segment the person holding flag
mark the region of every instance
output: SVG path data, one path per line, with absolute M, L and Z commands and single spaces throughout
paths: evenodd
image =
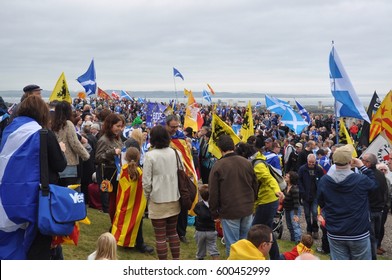
M 180 123 L 180 121 L 177 115 L 170 115 L 166 117 L 166 128 L 169 133 L 171 137 L 171 147 L 175 149 L 181 153 L 186 172 L 189 177 L 192 176 L 196 186 L 197 186 L 197 177 L 192 157 L 192 153 L 190 147 L 187 145 L 186 138 L 183 132 L 178 130 Z M 177 225 L 177 232 L 179 236 L 181 242 L 188 243 L 186 236 L 188 214 L 188 210 L 182 210 L 178 216 Z M 198 196 L 196 196 L 195 201 L 192 207 L 193 208 L 198 200 Z

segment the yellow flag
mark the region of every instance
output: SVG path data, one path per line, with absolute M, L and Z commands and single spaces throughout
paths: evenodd
M 346 128 L 343 118 L 340 119 L 339 134 L 339 143 L 345 144 L 349 144 L 353 145 L 354 149 L 352 153 L 352 157 L 355 158 L 357 157 L 357 153 L 353 142 Z
M 380 132 L 384 130 L 386 136 L 391 143 L 392 139 L 392 90 L 391 90 L 384 99 L 381 103 L 377 111 L 372 118 L 371 121 L 369 136 L 369 142 L 373 141 L 373 140 Z
M 249 101 L 247 109 L 245 114 L 244 117 L 240 132 L 242 136 L 242 141 L 245 142 L 246 142 L 249 137 L 253 135 L 254 135 L 254 128 L 252 112 L 251 106 L 251 102 Z
M 224 122 L 214 113 L 213 114 L 211 127 L 212 125 L 212 133 L 210 138 L 209 143 L 208 151 L 212 154 L 218 159 L 222 157 L 222 155 L 217 145 L 217 141 L 222 134 L 226 134 L 230 136 L 233 140 L 234 144 L 238 144 L 240 142 L 240 138 L 236 135 L 232 128 Z
M 56 101 L 54 100 L 61 101 L 66 101 L 70 103 L 72 103 L 72 100 L 70 95 L 65 77 L 64 72 L 60 75 L 60 76 L 55 86 L 49 99 L 49 101 Z
M 196 106 L 196 102 L 193 95 L 192 91 L 184 89 L 184 93 L 188 96 L 188 103 L 186 109 L 186 113 L 184 119 L 184 128 L 190 127 L 195 131 L 197 132 L 199 130 L 197 121 L 197 117 L 199 110 L 200 109 Z

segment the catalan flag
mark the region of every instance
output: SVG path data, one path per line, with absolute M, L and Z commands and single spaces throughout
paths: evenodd
M 137 235 L 144 212 L 146 207 L 147 201 L 144 195 L 142 185 L 142 172 L 140 168 L 138 168 L 139 177 L 138 180 L 131 180 L 128 171 L 128 164 L 124 164 L 121 169 L 116 200 L 116 211 L 113 222 L 112 229 L 112 233 L 117 241 L 117 245 L 125 247 L 134 247 L 136 242 Z
M 207 85 L 207 86 L 209 89 L 212 95 L 216 94 L 215 93 L 211 86 L 208 84 Z
M 197 183 L 198 179 L 195 167 L 193 161 L 192 152 L 188 145 L 187 144 L 184 134 L 182 132 L 177 134 L 180 137 L 173 137 L 172 135 L 171 143 L 171 147 L 175 149 L 180 152 L 182 156 L 183 164 L 185 167 L 186 172 L 188 176 L 193 178 L 193 182 L 194 182 L 196 187 L 198 185 Z M 194 216 L 196 214 L 192 211 L 194 207 L 198 201 L 198 195 L 196 195 L 194 202 L 193 202 L 191 210 L 187 213 Z
M 369 142 L 373 141 L 373 140 L 380 132 L 384 130 L 387 138 L 391 143 L 392 139 L 392 90 L 391 90 L 384 99 L 381 103 L 379 108 L 373 117 L 370 128 Z

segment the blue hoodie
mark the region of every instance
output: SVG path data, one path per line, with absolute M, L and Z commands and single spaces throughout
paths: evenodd
M 317 195 L 319 204 L 322 209 L 324 217 L 326 221 L 326 227 L 329 237 L 333 239 L 344 240 L 358 240 L 369 236 L 370 221 L 369 202 L 369 193 L 373 190 L 377 188 L 373 171 L 363 166 L 360 170 L 363 174 L 354 173 L 350 169 L 338 170 L 331 168 L 328 173 L 320 179 L 318 186 L 318 191 Z

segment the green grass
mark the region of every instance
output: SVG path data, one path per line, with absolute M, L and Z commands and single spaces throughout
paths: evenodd
M 96 241 L 101 234 L 109 230 L 111 225 L 109 216 L 95 209 L 89 208 L 88 211 L 88 216 L 91 221 L 91 225 L 80 224 L 80 228 L 81 232 L 79 240 L 78 246 L 68 245 L 63 245 L 64 258 L 67 260 L 86 260 L 87 256 L 95 250 L 96 245 Z M 188 244 L 181 243 L 180 258 L 186 260 L 193 260 L 195 257 L 197 247 L 193 237 L 195 230 L 193 226 L 188 226 L 187 233 Z M 156 253 L 151 254 L 144 254 L 132 249 L 125 249 L 119 246 L 118 249 L 118 258 L 121 260 L 158 260 Z M 143 219 L 143 234 L 145 243 L 154 247 L 155 247 L 155 239 L 150 219 Z M 294 242 L 283 240 L 278 240 L 280 252 L 291 251 L 294 245 Z M 218 239 L 217 245 L 221 255 L 221 259 L 226 259 L 225 252 L 225 248 Z M 323 260 L 329 260 L 329 255 L 315 253 Z M 381 256 L 379 259 L 388 259 Z M 316 251 L 315 245 L 313 249 Z M 206 259 L 210 259 L 209 255 Z

